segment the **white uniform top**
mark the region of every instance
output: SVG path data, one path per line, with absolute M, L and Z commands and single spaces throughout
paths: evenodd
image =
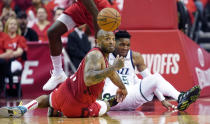
M 118 71 L 117 71 L 121 79 L 127 88 L 128 94 L 125 99 L 122 103 L 119 103 L 115 106 L 110 109 L 113 110 L 133 110 L 140 106 L 144 103 L 147 102 L 143 97 L 140 92 L 140 85 L 141 79 L 140 79 L 136 76 L 135 69 L 133 62 L 132 56 L 132 52 L 133 51 L 129 50 L 127 55 L 125 58 L 124 67 Z M 112 97 L 112 95 L 116 95 L 116 92 L 118 88 L 117 85 L 116 87 L 108 77 L 105 81 L 105 84 L 102 95 L 102 98 L 104 94 L 109 93 Z M 109 64 L 113 64 L 115 57 L 111 52 L 108 59 L 109 63 Z

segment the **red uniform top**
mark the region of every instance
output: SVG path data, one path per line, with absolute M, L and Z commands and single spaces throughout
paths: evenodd
M 4 32 L 0 32 L 0 54 L 4 53 L 7 49 L 13 49 L 10 37 L 5 33 Z
M 19 47 L 20 47 L 25 51 L 27 51 L 28 48 L 26 44 L 26 39 L 22 36 L 18 35 L 17 34 L 15 38 L 11 38 L 11 39 L 13 50 L 15 50 Z
M 104 81 L 102 81 L 99 83 L 88 87 L 85 85 L 84 78 L 85 59 L 85 57 L 81 62 L 79 67 L 78 68 L 76 73 L 69 78 L 68 77 L 67 82 L 69 89 L 78 101 L 79 102 L 86 103 L 90 104 L 96 101 L 97 97 L 98 98 L 102 91 L 104 86 Z M 101 52 L 102 51 L 98 48 L 94 48 L 89 51 L 90 52 L 97 50 Z M 104 55 L 105 64 L 106 62 L 106 67 L 108 67 L 108 62 Z
M 18 47 L 22 48 L 25 52 L 26 51 L 28 50 L 28 47 L 26 43 L 26 39 L 22 36 L 18 35 L 16 35 L 16 37 L 11 39 L 11 43 L 12 43 L 13 50 L 17 50 Z M 20 57 L 16 59 L 18 60 L 18 61 L 22 63 L 23 66 L 24 61 L 24 59 L 23 61 L 21 57 Z
M 48 38 L 47 33 L 48 28 L 52 25 L 51 24 L 50 22 L 43 30 L 40 30 L 40 29 L 36 23 L 35 23 L 32 28 L 33 29 L 37 32 L 39 39 L 39 41 L 44 42 L 48 42 Z

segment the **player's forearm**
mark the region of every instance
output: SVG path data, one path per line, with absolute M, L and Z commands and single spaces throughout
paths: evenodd
M 125 89 L 125 86 L 119 76 L 115 71 L 110 77 L 109 75 L 110 80 L 119 88 L 121 89 Z
M 114 69 L 115 68 L 111 66 L 102 70 L 96 71 L 91 71 L 87 72 L 87 74 L 85 76 L 85 80 L 86 86 L 89 86 L 94 85 L 101 82 L 102 81 L 106 78 L 113 74 L 113 72 L 117 71 Z

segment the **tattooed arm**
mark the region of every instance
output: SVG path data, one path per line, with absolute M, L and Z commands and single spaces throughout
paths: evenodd
M 117 71 L 113 72 L 111 76 L 109 76 L 110 80 L 117 86 L 118 86 L 119 90 L 118 88 L 116 95 L 117 99 L 118 102 L 122 102 L 125 98 L 127 94 L 127 91 L 124 85 L 117 72 L 115 72 Z
M 85 64 L 84 75 L 84 79 L 86 86 L 89 86 L 94 85 L 102 81 L 107 77 L 111 75 L 112 73 L 116 71 L 117 68 L 113 66 L 108 66 L 110 67 L 106 68 L 106 64 L 105 63 L 104 58 L 101 52 L 97 51 L 93 51 L 89 53 L 86 57 Z

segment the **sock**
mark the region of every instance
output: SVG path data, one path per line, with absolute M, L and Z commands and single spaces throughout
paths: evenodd
M 61 55 L 57 56 L 51 56 L 51 58 L 53 66 L 53 75 L 59 75 L 63 70 L 62 66 L 62 62 Z
M 99 116 L 100 116 L 104 115 L 107 111 L 108 108 L 106 103 L 104 101 L 98 100 L 95 102 L 98 103 L 101 107 L 99 112 Z
M 36 100 L 32 100 L 32 101 L 25 105 L 22 105 L 27 108 L 27 111 L 33 110 L 37 108 L 38 106 L 38 102 Z

